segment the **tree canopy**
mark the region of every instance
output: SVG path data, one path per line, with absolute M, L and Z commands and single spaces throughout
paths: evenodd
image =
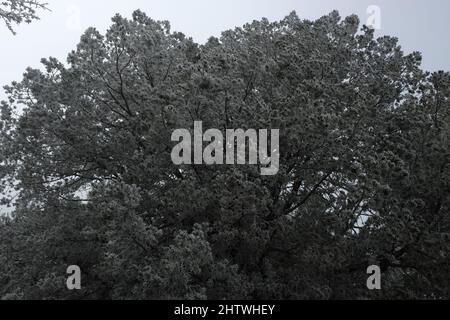
M 15 35 L 15 32 L 13 26 L 18 25 L 22 23 L 29 23 L 40 18 L 36 15 L 38 11 L 47 9 L 47 4 L 42 2 L 41 0 L 3 0 L 0 3 L 0 18 L 6 25 L 9 30 Z
M 450 74 L 446 72 L 427 73 L 420 68 L 420 53 L 405 54 L 394 37 L 375 38 L 372 29 L 360 26 L 357 16 L 341 18 L 336 11 L 315 21 L 302 20 L 293 12 L 281 21 L 256 20 L 199 45 L 181 33 L 171 31 L 169 22 L 153 20 L 139 10 L 129 19 L 116 15 L 109 30 L 103 35 L 91 27 L 82 36 L 77 48 L 69 54 L 66 65 L 54 58 L 43 59 L 43 70 L 28 68 L 23 80 L 5 87 L 10 99 L 1 103 L 0 173 L 3 195 L 14 189 L 15 199 L 4 197 L 3 202 L 14 205 L 14 213 L 0 222 L 0 296 L 4 299 L 319 299 L 450 299 L 450 184 Z M 280 129 L 280 170 L 276 176 L 261 176 L 257 167 L 248 165 L 222 166 L 175 166 L 171 160 L 171 133 L 177 128 L 191 128 L 197 119 L 209 128 Z M 65 286 L 66 266 L 79 265 L 83 273 L 83 289 L 69 292 Z M 367 266 L 379 264 L 383 273 L 383 290 L 367 291 Z

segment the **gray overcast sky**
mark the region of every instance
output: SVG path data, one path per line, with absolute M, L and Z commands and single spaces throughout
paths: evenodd
M 265 16 L 271 20 L 279 20 L 295 9 L 301 18 L 315 19 L 337 8 L 343 17 L 356 12 L 364 24 L 370 16 L 366 10 L 371 4 L 380 7 L 381 27 L 377 35 L 387 34 L 399 37 L 405 52 L 420 51 L 424 54 L 423 67 L 428 70 L 450 70 L 450 40 L 449 36 L 450 26 L 450 0 L 294 0 L 223 0 L 219 1 L 203 0 L 91 0 L 47 0 L 52 11 L 41 14 L 41 21 L 19 27 L 17 36 L 11 35 L 4 26 L 0 26 L 0 87 L 14 80 L 20 80 L 26 66 L 39 67 L 39 62 L 42 57 L 53 56 L 65 61 L 66 56 L 76 45 L 83 30 L 92 25 L 104 33 L 110 24 L 110 19 L 116 12 L 129 17 L 132 11 L 139 8 L 156 20 L 170 20 L 173 30 L 180 31 L 200 42 L 204 42 L 210 35 L 219 36 L 222 31 Z M 0 100 L 6 97 L 0 88 Z

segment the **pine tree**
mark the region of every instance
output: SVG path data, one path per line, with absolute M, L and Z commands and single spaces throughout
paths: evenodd
M 111 27 L 104 36 L 92 28 L 86 31 L 76 49 L 69 54 L 67 66 L 53 58 L 43 59 L 44 70 L 28 69 L 23 80 L 8 87 L 9 101 L 2 103 L 0 153 L 2 189 L 14 188 L 20 193 L 14 200 L 15 213 L 0 223 L 0 297 L 7 299 L 33 298 L 144 299 L 184 298 L 191 299 L 286 299 L 449 298 L 450 204 L 450 123 L 450 74 L 445 72 L 429 73 L 420 70 L 420 53 L 404 54 L 394 37 L 374 38 L 373 30 L 360 26 L 355 15 L 342 19 L 336 11 L 315 21 L 303 21 L 294 12 L 279 22 L 255 21 L 200 45 L 180 33 L 171 31 L 168 22 L 154 21 L 138 10 L 131 19 L 115 16 Z M 175 166 L 170 159 L 172 131 L 179 128 L 191 128 L 195 119 L 203 122 L 205 128 L 280 128 L 281 168 L 277 176 L 262 177 L 256 166 Z M 85 281 L 81 292 L 65 290 L 65 271 L 68 265 L 80 265 Z M 366 267 L 377 264 L 383 271 L 383 290 L 374 292 L 366 290 Z

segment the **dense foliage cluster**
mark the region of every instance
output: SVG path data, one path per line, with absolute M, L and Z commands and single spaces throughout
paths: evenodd
M 255 21 L 199 45 L 181 33 L 171 31 L 168 22 L 154 21 L 138 10 L 131 19 L 115 16 L 111 27 L 104 36 L 93 28 L 86 31 L 65 65 L 53 58 L 42 60 L 46 70 L 27 69 L 23 80 L 6 88 L 10 99 L 1 105 L 0 168 L 2 194 L 16 196 L 2 200 L 14 205 L 14 212 L 0 222 L 0 296 L 4 299 L 237 299 L 433 299 L 450 298 L 450 73 L 428 73 L 420 70 L 420 53 L 404 54 L 394 37 L 374 38 L 372 29 L 361 27 L 355 15 L 342 19 L 336 11 L 315 21 L 300 20 L 294 12 L 279 22 Z M 192 128 L 195 120 L 202 120 L 205 128 L 280 129 L 281 170 L 276 176 L 261 177 L 258 166 L 175 166 L 171 160 L 171 133 L 177 128 Z M 81 291 L 68 291 L 65 284 L 68 265 L 80 265 L 83 274 Z M 375 263 L 382 268 L 382 291 L 368 291 L 366 268 Z

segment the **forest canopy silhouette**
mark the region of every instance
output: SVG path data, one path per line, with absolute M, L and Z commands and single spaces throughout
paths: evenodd
M 44 69 L 27 69 L 22 81 L 7 86 L 8 101 L 1 102 L 0 141 L 0 191 L 5 205 L 12 205 L 13 213 L 0 219 L 0 299 L 439 299 L 450 298 L 450 165 L 450 73 L 442 72 L 429 73 L 420 69 L 421 53 L 404 54 L 396 38 L 385 36 L 375 39 L 373 30 L 360 24 L 356 16 L 341 18 L 336 11 L 315 21 L 301 20 L 294 11 L 281 21 L 257 20 L 199 44 L 179 32 L 172 32 L 167 21 L 155 21 L 139 10 L 129 19 L 116 15 L 105 35 L 90 27 L 64 63 L 54 58 L 42 59 Z M 171 160 L 171 133 L 178 128 L 191 128 L 196 120 L 211 128 L 280 129 L 280 169 L 276 176 L 260 176 L 258 167 L 249 165 L 217 166 L 197 165 L 175 166 Z M 79 265 L 83 273 L 83 289 L 78 291 L 66 290 L 66 271 L 69 265 Z M 371 265 L 381 266 L 383 290 L 368 291 L 366 268 Z

